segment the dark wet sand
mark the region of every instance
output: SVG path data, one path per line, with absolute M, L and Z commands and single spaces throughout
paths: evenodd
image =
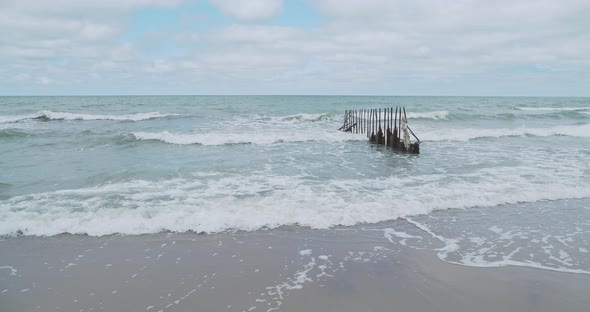
M 476 268 L 450 264 L 440 261 L 432 250 L 417 250 L 390 242 L 383 237 L 383 232 L 342 229 L 320 231 L 297 228 L 282 228 L 270 231 L 244 232 L 210 235 L 201 235 L 191 233 L 96 237 L 76 235 L 62 235 L 51 237 L 19 237 L 0 240 L 0 311 L 244 311 L 495 311 L 590 311 L 590 275 L 563 273 L 522 267 Z

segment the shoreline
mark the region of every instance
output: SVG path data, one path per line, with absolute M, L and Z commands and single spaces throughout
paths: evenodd
M 0 301 L 7 311 L 352 311 L 381 311 L 394 309 L 404 311 L 509 311 L 533 310 L 538 311 L 587 311 L 590 306 L 587 290 L 590 286 L 590 276 L 514 266 L 487 268 L 471 267 L 443 262 L 437 258 L 435 248 L 425 249 L 410 248 L 399 241 L 386 239 L 384 232 L 391 223 L 374 225 L 368 230 L 357 228 L 339 228 L 324 230 L 289 227 L 264 231 L 211 234 L 179 233 L 148 234 L 133 236 L 112 235 L 99 237 L 65 234 L 49 237 L 13 237 L 0 240 Z

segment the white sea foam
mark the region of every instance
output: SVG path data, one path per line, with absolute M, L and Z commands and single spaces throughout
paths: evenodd
M 307 142 L 311 141 L 324 142 L 340 142 L 354 140 L 367 140 L 364 135 L 353 134 L 336 131 L 331 132 L 320 135 L 316 132 L 303 129 L 300 131 L 288 131 L 289 129 L 280 130 L 274 131 L 246 131 L 240 132 L 237 130 L 226 132 L 185 133 L 173 133 L 166 131 L 153 133 L 147 132 L 136 132 L 132 133 L 135 138 L 139 140 L 156 140 L 172 144 L 185 145 L 197 144 L 202 145 L 248 144 L 266 145 L 268 144 L 288 142 Z
M 10 274 L 11 276 L 15 276 L 17 275 L 16 273 L 18 272 L 14 267 L 10 266 L 0 266 L 0 270 L 5 269 L 10 270 Z
M 303 121 L 310 122 L 325 121 L 334 120 L 337 118 L 338 120 L 342 118 L 342 114 L 319 113 L 301 113 L 299 114 L 291 115 L 283 117 L 279 117 L 277 118 L 281 121 Z
M 0 116 L 0 123 L 9 123 L 33 119 L 63 120 L 103 120 L 126 121 L 139 121 L 173 116 L 177 116 L 177 114 L 166 114 L 158 112 L 153 112 L 119 115 L 82 114 L 80 113 L 58 112 L 44 110 L 45 111 L 40 111 L 34 114 L 24 115 L 4 116 Z
M 268 131 L 246 129 L 230 129 L 224 132 L 182 133 L 175 133 L 167 131 L 157 132 L 135 132 L 131 134 L 138 140 L 156 140 L 172 144 L 185 145 L 197 144 L 202 145 L 249 144 L 264 145 L 288 142 L 336 142 L 367 140 L 364 135 L 332 131 L 319 135 L 315 129 L 303 128 L 298 130 L 287 128 Z M 481 129 L 477 128 L 460 128 L 454 129 L 448 128 L 432 129 L 424 128 L 419 131 L 420 138 L 424 141 L 466 141 L 483 138 L 496 138 L 516 136 L 536 136 L 540 137 L 557 136 L 590 137 L 590 124 L 574 125 L 541 128 L 530 128 L 526 127 L 516 128 Z
M 285 298 L 286 293 L 293 290 L 298 290 L 302 289 L 304 284 L 314 281 L 307 275 L 316 268 L 316 258 L 311 256 L 311 250 L 304 250 L 299 252 L 301 256 L 310 258 L 309 262 L 304 265 L 302 269 L 298 271 L 286 281 L 274 286 L 266 287 L 267 292 L 261 295 L 266 296 L 271 300 L 266 306 L 267 312 L 272 311 L 278 311 L 282 305 L 282 302 Z M 327 266 L 318 266 L 323 274 Z M 264 302 L 268 299 L 257 299 L 256 302 Z M 257 308 L 255 305 L 248 310 L 251 311 Z M 274 307 L 267 308 L 272 305 Z
M 393 243 L 394 241 L 393 236 L 395 236 L 398 238 L 400 238 L 399 243 L 402 245 L 407 245 L 407 240 L 413 238 L 417 238 L 415 239 L 421 240 L 422 238 L 418 236 L 411 235 L 405 232 L 400 232 L 395 230 L 391 228 L 386 228 L 382 230 L 384 231 L 384 237 L 388 239 L 389 241 Z
M 573 229 L 568 233 L 559 233 L 563 236 L 549 234 L 544 231 L 527 227 L 520 227 L 504 230 L 494 225 L 487 229 L 499 236 L 489 236 L 473 237 L 473 232 L 469 230 L 463 230 L 459 237 L 450 238 L 437 233 L 426 224 L 418 222 L 409 217 L 405 219 L 428 235 L 442 243 L 443 247 L 437 249 L 439 259 L 450 263 L 478 267 L 488 267 L 521 266 L 561 272 L 585 274 L 590 274 L 590 272 L 584 264 L 583 257 L 573 257 L 563 249 L 567 249 L 576 252 L 578 248 L 564 244 L 563 237 L 570 239 L 579 234 L 584 235 L 589 232 L 581 229 Z M 540 235 L 544 235 L 542 240 L 535 239 Z M 550 240 L 558 245 L 551 245 Z M 418 248 L 412 245 L 411 248 Z
M 40 114 L 30 114 L 28 115 L 8 115 L 0 116 L 0 123 L 11 123 L 29 119 L 39 118 Z
M 453 129 L 449 128 L 431 129 L 422 129 L 419 134 L 421 139 L 425 141 L 468 141 L 473 139 L 486 138 L 495 138 L 515 136 L 536 136 L 540 137 L 557 136 L 590 137 L 590 124 L 582 125 L 569 125 L 541 128 L 526 127 L 516 128 L 480 129 L 482 128 L 459 128 Z
M 432 111 L 430 112 L 415 112 L 407 113 L 407 117 L 410 119 L 429 119 L 440 120 L 444 120 L 448 119 L 449 113 L 448 111 Z
M 97 236 L 115 233 L 134 234 L 153 233 L 165 230 L 175 231 L 218 232 L 231 229 L 252 230 L 297 224 L 314 228 L 327 228 L 338 225 L 353 225 L 359 223 L 373 223 L 450 208 L 488 207 L 501 204 L 590 197 L 590 184 L 578 178 L 567 167 L 559 172 L 540 170 L 527 165 L 518 167 L 499 167 L 492 169 L 482 169 L 464 176 L 426 175 L 421 176 L 353 179 L 311 180 L 306 176 L 277 176 L 269 174 L 228 174 L 206 177 L 182 178 L 154 181 L 136 180 L 93 187 L 16 196 L 0 201 L 0 234 L 13 234 L 20 230 L 27 235 L 53 235 L 61 233 L 84 233 Z M 407 194 L 421 194 L 412 197 Z

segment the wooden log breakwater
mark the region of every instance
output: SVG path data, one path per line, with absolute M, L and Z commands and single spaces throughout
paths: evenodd
M 366 134 L 370 142 L 375 144 L 386 145 L 397 151 L 413 154 L 420 154 L 420 141 L 408 125 L 405 107 L 387 108 L 352 110 L 345 110 L 343 126 L 337 129 L 346 132 Z M 415 142 L 411 143 L 410 135 L 415 138 Z

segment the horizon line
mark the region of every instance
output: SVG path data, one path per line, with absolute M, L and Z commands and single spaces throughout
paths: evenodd
M 590 95 L 404 95 L 382 94 L 375 94 L 371 95 L 367 94 L 41 94 L 37 95 L 9 94 L 0 94 L 0 97 L 124 97 L 126 96 L 131 97 L 152 96 L 156 97 L 175 96 L 268 96 L 311 97 L 519 97 L 542 98 L 590 98 Z

